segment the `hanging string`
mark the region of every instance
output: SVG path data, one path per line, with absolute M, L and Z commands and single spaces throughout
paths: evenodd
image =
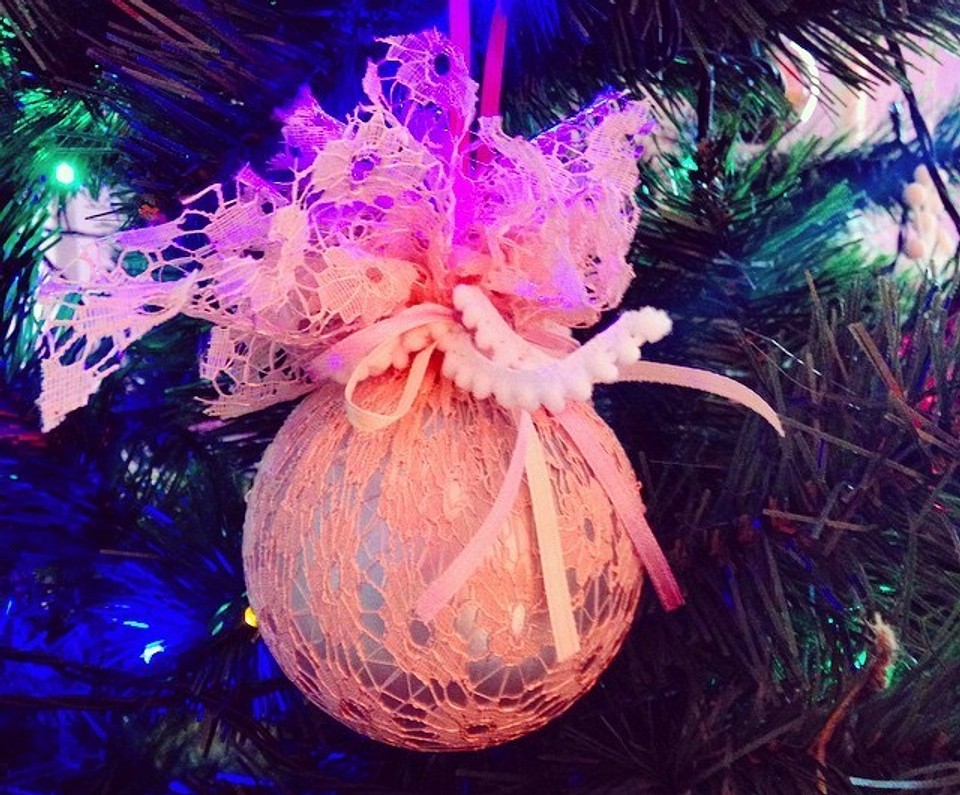
M 471 57 L 470 4 L 470 0 L 449 0 L 449 18 L 450 38 L 452 42 L 463 54 L 468 74 L 472 70 Z
M 497 0 L 493 12 L 484 61 L 479 112 L 481 116 L 499 116 L 502 89 L 507 28 L 507 16 L 504 10 L 502 0 Z M 472 71 L 470 17 L 470 0 L 449 0 L 449 24 L 451 41 L 463 54 L 468 73 Z
M 495 116 L 500 114 L 500 99 L 502 91 L 507 27 L 507 17 L 503 9 L 502 0 L 497 0 L 493 12 L 484 63 L 479 110 L 481 116 Z

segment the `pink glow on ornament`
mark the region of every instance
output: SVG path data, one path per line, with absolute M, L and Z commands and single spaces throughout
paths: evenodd
M 855 63 L 849 65 L 870 84 L 868 89 L 852 89 L 819 67 L 807 52 L 793 42 L 786 41 L 780 69 L 786 80 L 787 94 L 799 114 L 799 123 L 783 141 L 784 146 L 801 139 L 812 137 L 833 141 L 843 136 L 844 147 L 857 147 L 869 140 L 890 135 L 890 111 L 893 104 L 905 102 L 902 89 L 896 82 L 880 82 Z M 917 50 L 904 48 L 908 75 L 927 123 L 934 127 L 941 121 L 960 95 L 960 56 L 922 39 L 914 38 Z M 907 140 L 915 135 L 909 115 L 903 112 L 901 119 Z M 814 94 L 822 96 L 822 101 L 816 102 Z

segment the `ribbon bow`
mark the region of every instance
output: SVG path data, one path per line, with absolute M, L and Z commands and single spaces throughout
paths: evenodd
M 528 483 L 548 611 L 558 659 L 565 659 L 579 651 L 579 640 L 563 563 L 553 487 L 532 413 L 542 408 L 554 417 L 569 436 L 604 489 L 666 609 L 674 609 L 683 603 L 682 593 L 644 516 L 644 507 L 637 493 L 616 488 L 617 465 L 579 414 L 566 407 L 570 400 L 588 400 L 594 383 L 630 381 L 671 384 L 704 390 L 744 405 L 759 414 L 782 435 L 783 429 L 773 409 L 751 390 L 731 379 L 697 369 L 638 361 L 640 346 L 661 339 L 671 328 L 665 313 L 649 308 L 625 313 L 614 325 L 568 355 L 536 345 L 515 334 L 479 288 L 461 284 L 454 289 L 454 309 L 425 302 L 366 328 L 335 344 L 315 360 L 310 371 L 316 378 L 333 378 L 345 384 L 345 408 L 352 424 L 360 431 L 378 431 L 405 417 L 422 385 L 430 358 L 438 351 L 443 357 L 442 374 L 479 399 L 493 397 L 516 415 L 517 437 L 503 484 L 483 523 L 457 557 L 417 600 L 415 608 L 421 620 L 431 621 L 464 585 L 490 552 L 513 506 L 525 475 Z M 353 402 L 354 389 L 363 379 L 384 373 L 392 367 L 409 372 L 398 403 L 389 413 L 373 412 Z

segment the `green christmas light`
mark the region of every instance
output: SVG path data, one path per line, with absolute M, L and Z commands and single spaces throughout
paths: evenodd
M 62 161 L 57 163 L 54 169 L 54 177 L 57 183 L 65 187 L 70 187 L 74 186 L 77 180 L 77 169 L 70 163 L 66 161 Z

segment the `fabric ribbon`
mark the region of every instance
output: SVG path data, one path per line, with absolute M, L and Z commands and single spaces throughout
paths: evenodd
M 420 304 L 362 329 L 333 345 L 315 361 L 311 371 L 315 377 L 331 377 L 345 384 L 344 396 L 348 418 L 358 430 L 372 432 L 395 423 L 409 412 L 423 383 L 430 359 L 443 344 L 444 337 L 460 327 L 452 309 L 436 304 Z M 426 589 L 417 601 L 414 610 L 423 621 L 430 621 L 458 593 L 494 548 L 495 542 L 509 516 L 525 476 L 527 480 L 548 611 L 558 659 L 567 659 L 581 648 L 563 563 L 555 497 L 539 436 L 529 411 L 517 410 L 517 435 L 504 480 L 484 521 L 454 560 Z M 665 609 L 672 610 L 684 603 L 682 594 L 664 554 L 645 519 L 645 510 L 638 491 L 616 487 L 620 479 L 616 459 L 597 439 L 592 427 L 580 413 L 567 408 L 552 415 L 569 437 L 604 490 L 619 521 L 623 525 Z M 736 402 L 759 414 L 782 435 L 783 429 L 773 409 L 755 392 L 729 378 L 693 368 L 639 361 L 620 367 L 618 381 L 653 382 L 703 390 Z M 399 401 L 391 411 L 382 414 L 359 406 L 353 399 L 356 386 L 366 378 L 405 363 L 408 354 L 414 354 Z
M 411 307 L 348 336 L 314 361 L 313 374 L 344 381 L 346 410 L 350 422 L 361 431 L 376 431 L 397 422 L 410 410 L 423 383 L 429 361 L 438 348 L 446 354 L 444 336 L 461 326 L 452 310 L 441 305 L 425 304 Z M 526 475 L 549 617 L 558 661 L 569 658 L 581 648 L 564 567 L 555 496 L 541 441 L 529 410 L 517 409 L 517 434 L 504 481 L 485 519 L 452 563 L 428 586 L 414 607 L 421 620 L 430 621 L 456 595 L 493 549 L 497 537 L 506 523 Z M 553 414 L 606 492 L 615 513 L 625 529 L 664 607 L 670 611 L 683 603 L 683 596 L 664 554 L 645 519 L 644 507 L 637 490 L 617 488 L 619 471 L 615 457 L 601 445 L 582 414 L 567 408 Z M 755 393 L 731 379 L 691 368 L 641 362 L 617 366 L 617 380 L 672 384 L 708 391 L 753 409 L 783 433 L 775 412 Z M 480 116 L 493 116 L 499 113 L 508 20 L 501 0 L 494 5 L 481 85 Z M 386 371 L 391 365 L 405 367 L 409 354 L 414 354 L 399 401 L 391 411 L 383 414 L 360 407 L 353 399 L 356 386 L 366 378 Z M 470 67 L 470 0 L 449 0 L 451 34 Z M 572 340 L 537 331 L 537 337 L 522 341 L 560 359 L 578 346 Z M 454 184 L 458 221 L 469 218 L 473 205 L 462 174 L 458 173 Z M 491 153 L 482 149 L 478 154 L 480 161 L 489 161 Z M 481 355 L 473 339 L 473 352 Z

